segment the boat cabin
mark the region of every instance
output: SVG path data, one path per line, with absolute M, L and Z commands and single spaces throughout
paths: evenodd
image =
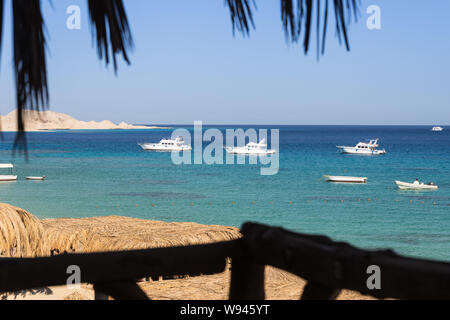
M 372 150 L 379 146 L 377 143 L 378 143 L 378 139 L 373 139 L 375 140 L 371 140 L 367 143 L 359 142 L 356 146 L 356 148 L 361 149 L 370 149 Z
M 14 166 L 13 164 L 0 164 L 0 169 L 9 169 L 10 174 L 12 174 Z

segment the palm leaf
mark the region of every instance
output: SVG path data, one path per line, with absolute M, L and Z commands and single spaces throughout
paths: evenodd
M 14 69 L 16 89 L 16 99 L 18 115 L 17 120 L 18 128 L 18 132 L 15 143 L 15 147 L 26 148 L 26 141 L 24 132 L 25 126 L 23 119 L 23 109 L 39 110 L 47 106 L 48 100 L 47 71 L 46 67 L 45 46 L 46 41 L 44 33 L 44 23 L 41 12 L 40 0 L 13 0 L 13 31 L 14 53 Z
M 4 5 L 3 0 L 0 0 L 0 53 L 1 55 L 2 42 L 3 20 L 3 9 Z
M 256 8 L 255 2 L 247 0 L 226 0 L 226 6 L 228 6 L 230 13 L 233 30 L 233 35 L 236 29 L 244 35 L 244 36 L 249 35 L 250 26 L 254 28 L 253 14 L 251 6 L 252 4 Z
M 359 0 L 280 0 L 282 25 L 287 40 L 294 43 L 298 42 L 303 35 L 303 49 L 306 55 L 310 47 L 310 42 L 313 23 L 313 13 L 315 7 L 316 13 L 315 21 L 316 25 L 316 30 L 317 52 L 324 53 L 325 47 L 325 41 L 328 23 L 329 14 L 329 1 L 333 1 L 336 25 L 336 33 L 340 43 L 343 38 L 346 49 L 350 50 L 347 28 L 353 13 L 355 21 L 358 19 L 359 5 Z M 253 0 L 225 0 L 230 12 L 234 34 L 235 28 L 245 36 L 249 35 L 251 25 L 254 29 L 252 6 L 256 8 Z M 322 27 L 322 32 L 319 31 Z
M 97 47 L 97 52 L 100 59 L 105 59 L 107 66 L 110 62 L 110 54 L 112 58 L 115 72 L 117 72 L 117 63 L 116 54 L 122 54 L 124 60 L 129 64 L 130 62 L 127 51 L 133 48 L 133 41 L 126 13 L 122 0 L 88 0 L 88 5 L 93 35 L 96 39 Z
M 281 17 L 286 37 L 293 42 L 297 42 L 301 38 L 304 27 L 303 42 L 303 49 L 306 55 L 308 53 L 310 46 L 311 32 L 313 20 L 314 7 L 316 11 L 316 32 L 317 52 L 325 53 L 325 42 L 329 16 L 329 0 L 281 0 Z M 359 0 L 332 0 L 334 6 L 336 26 L 336 33 L 340 43 L 344 39 L 346 49 L 350 50 L 347 27 L 351 20 L 351 15 L 353 12 L 355 21 L 357 21 L 359 9 Z M 322 32 L 319 31 L 322 27 Z

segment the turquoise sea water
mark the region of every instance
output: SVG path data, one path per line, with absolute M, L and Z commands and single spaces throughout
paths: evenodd
M 0 183 L 0 201 L 22 207 L 40 218 L 79 217 L 118 215 L 165 221 L 191 221 L 200 223 L 239 226 L 247 220 L 282 226 L 299 232 L 325 234 L 337 240 L 343 240 L 364 248 L 392 248 L 402 254 L 450 261 L 450 130 L 431 132 L 431 127 L 357 126 L 276 126 L 280 131 L 280 172 L 273 176 L 261 176 L 259 165 L 173 165 L 169 153 L 150 153 L 141 150 L 136 143 L 157 141 L 172 134 L 170 130 L 106 131 L 73 131 L 28 133 L 29 163 L 21 156 L 12 157 L 13 133 L 5 133 L 0 145 L 0 163 L 14 162 L 20 179 L 16 183 Z M 336 145 L 354 145 L 361 139 L 380 137 L 381 147 L 389 151 L 386 156 L 371 157 L 343 155 L 336 152 Z M 439 190 L 434 192 L 398 191 L 393 180 L 412 181 L 417 178 L 425 182 L 432 180 L 439 185 Z M 327 184 L 322 178 L 323 174 L 364 176 L 369 178 L 366 185 Z M 26 175 L 47 175 L 47 180 L 43 182 L 25 181 Z

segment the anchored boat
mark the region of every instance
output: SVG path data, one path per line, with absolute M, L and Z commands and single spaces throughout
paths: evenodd
M 360 177 L 340 176 L 333 176 L 325 175 L 324 177 L 327 182 L 344 183 L 367 183 L 367 178 L 365 177 Z
M 359 142 L 356 146 L 352 147 L 348 146 L 337 146 L 337 148 L 342 150 L 342 153 L 348 154 L 367 155 L 383 155 L 387 153 L 384 149 L 380 150 L 375 148 L 379 147 L 378 143 L 379 139 L 372 139 L 368 141 L 370 142 Z
M 138 144 L 142 149 L 147 151 L 168 152 L 174 152 L 189 151 L 193 148 L 189 145 L 184 144 L 184 140 L 183 137 L 178 137 L 174 140 L 175 139 L 163 139 L 158 143 L 142 143 Z
M 225 148 L 227 152 L 227 153 L 232 154 L 255 155 L 269 155 L 274 154 L 277 152 L 274 150 L 268 150 L 267 147 L 266 140 L 264 139 L 259 142 L 260 143 L 252 142 L 248 143 L 246 146 L 242 147 L 227 147 Z
M 395 184 L 402 190 L 437 190 L 438 188 L 439 187 L 432 182 L 427 183 L 429 184 L 420 183 L 417 179 L 415 182 L 411 183 L 404 182 L 400 181 L 395 181 Z
M 443 128 L 439 126 L 436 126 L 432 128 L 432 131 L 439 132 L 443 131 L 444 129 Z
M 13 175 L 13 171 L 14 165 L 12 164 L 0 164 L 0 169 L 8 169 L 10 170 L 10 174 L 8 175 L 0 175 L 0 182 L 17 181 L 17 175 Z
M 38 181 L 42 181 L 46 179 L 46 176 L 34 176 L 36 177 L 31 176 L 27 176 L 26 179 L 29 180 Z

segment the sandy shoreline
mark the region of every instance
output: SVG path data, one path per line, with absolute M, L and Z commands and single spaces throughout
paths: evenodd
M 26 211 L 0 202 L 0 255 L 8 257 L 21 257 L 48 256 L 52 251 L 54 254 L 111 251 L 133 249 L 156 248 L 209 243 L 237 239 L 241 237 L 239 230 L 233 227 L 181 222 L 172 223 L 115 216 L 75 219 L 67 218 L 39 220 Z M 223 300 L 228 298 L 230 278 L 229 265 L 223 273 L 212 275 L 145 282 L 139 284 L 151 299 L 162 300 Z M 305 285 L 304 280 L 289 273 L 270 267 L 266 267 L 265 282 L 267 299 L 274 300 L 281 299 L 286 300 L 299 299 Z M 80 289 L 71 290 L 65 287 L 53 287 L 41 289 L 28 290 L 18 293 L 0 294 L 0 299 L 26 300 L 30 299 L 39 300 L 92 300 L 94 294 L 91 286 L 84 283 Z M 339 299 L 346 300 L 370 299 L 358 293 L 345 290 L 340 293 Z

